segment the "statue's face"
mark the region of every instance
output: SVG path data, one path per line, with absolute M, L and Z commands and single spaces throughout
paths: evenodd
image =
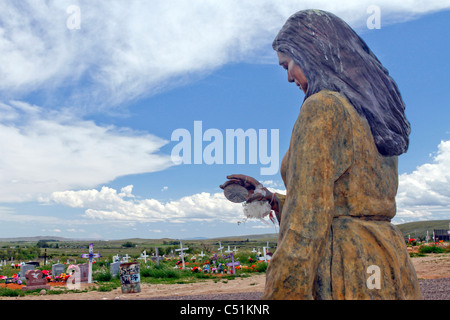
M 280 52 L 277 52 L 279 61 L 279 63 L 283 68 L 287 70 L 288 77 L 288 81 L 292 83 L 293 81 L 305 94 L 308 86 L 306 77 L 300 67 L 288 56 Z

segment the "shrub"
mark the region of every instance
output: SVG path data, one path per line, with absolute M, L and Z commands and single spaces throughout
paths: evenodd
M 101 292 L 108 292 L 113 290 L 119 287 L 120 287 L 120 282 L 108 282 L 106 283 L 102 283 L 97 290 Z
M 266 272 L 266 271 L 268 264 L 269 263 L 263 262 L 259 263 L 256 266 L 257 273 L 258 272 Z
M 128 241 L 123 244 L 121 245 L 124 247 L 129 248 L 137 246 L 133 243 L 129 241 Z
M 0 288 L 0 296 L 11 297 L 23 296 L 26 294 L 21 290 L 16 290 L 8 288 Z
M 435 245 L 431 245 L 433 246 L 421 246 L 419 249 L 419 253 L 444 253 L 444 249 Z
M 110 272 L 108 271 L 102 271 L 104 272 L 97 273 L 93 275 L 94 280 L 105 282 L 111 281 L 112 277 Z
M 142 277 L 165 278 L 180 278 L 181 276 L 181 272 L 177 269 L 172 269 L 162 266 L 156 266 L 154 267 L 142 269 L 140 273 Z

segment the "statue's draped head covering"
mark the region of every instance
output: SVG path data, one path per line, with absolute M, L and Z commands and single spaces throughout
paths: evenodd
M 304 99 L 324 89 L 338 92 L 345 96 L 361 116 L 366 118 L 370 126 L 374 140 L 380 154 L 387 156 L 399 155 L 407 151 L 409 143 L 410 125 L 405 116 L 405 106 L 395 81 L 390 76 L 388 72 L 364 42 L 349 25 L 333 14 L 319 10 L 304 10 L 296 13 L 288 19 L 273 42 L 273 47 L 276 51 L 286 54 L 301 68 L 307 79 L 309 85 Z

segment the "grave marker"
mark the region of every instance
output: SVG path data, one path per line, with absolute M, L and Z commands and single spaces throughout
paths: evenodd
M 38 267 L 41 265 L 39 264 L 41 263 L 37 262 L 30 261 L 25 263 L 28 265 L 35 265 L 33 266 Z
M 149 257 L 146 253 L 146 251 L 144 251 L 138 259 L 143 259 L 145 264 L 146 262 L 147 264 L 147 258 Z
M 231 263 L 227 263 L 226 266 L 230 267 L 231 265 L 232 269 L 232 274 L 235 274 L 235 266 L 241 265 L 239 261 L 235 262 L 234 260 L 234 256 L 233 253 L 230 253 Z
M 268 256 L 268 249 L 270 249 L 269 243 L 267 240 L 267 246 L 263 248 L 264 250 L 264 258 L 265 262 L 269 262 L 267 261 L 271 259 L 271 257 L 269 254 Z
M 80 282 L 88 282 L 89 278 L 89 268 L 88 264 L 84 263 L 86 264 L 78 264 L 77 266 L 79 267 L 80 275 Z
M 113 262 L 112 264 L 111 262 L 110 268 L 110 272 L 112 277 L 115 277 L 120 271 L 120 262 Z
M 41 270 L 28 270 L 25 274 L 26 282 L 26 286 L 22 287 L 22 290 L 26 290 L 45 289 L 50 289 L 50 285 L 47 285 L 47 281 L 43 274 Z
M 159 267 L 159 261 L 163 259 L 163 257 L 159 256 L 159 249 L 157 248 L 155 248 L 155 252 L 156 252 L 155 256 L 152 256 L 151 259 L 152 261 L 156 261 L 156 262 Z
M 20 270 L 20 278 L 22 281 L 26 279 L 26 272 L 29 271 L 34 270 L 35 268 L 35 266 L 31 264 L 23 264 L 25 265 L 21 265 Z
M 89 270 L 88 279 L 88 283 L 92 283 L 92 261 L 94 257 L 99 258 L 97 257 L 101 257 L 101 255 L 97 253 L 98 254 L 94 254 L 93 251 L 93 243 L 90 243 L 89 248 L 89 254 L 82 254 L 81 257 L 84 258 L 88 258 L 89 260 Z
M 180 251 L 180 255 L 182 259 L 183 270 L 184 268 L 185 270 L 185 263 L 184 258 L 185 254 L 184 251 L 190 249 L 188 248 L 183 248 L 181 239 L 180 242 L 180 249 L 176 249 L 176 251 Z
M 219 242 L 219 248 L 218 249 L 221 253 L 223 256 L 223 251 L 222 251 L 224 248 L 221 244 L 220 240 Z
M 44 265 L 46 265 L 48 256 L 47 255 L 47 250 L 45 249 L 43 258 L 44 260 Z
M 63 264 L 53 264 L 52 267 L 52 274 L 54 277 L 58 276 L 62 273 L 64 273 L 65 269 L 65 265 Z

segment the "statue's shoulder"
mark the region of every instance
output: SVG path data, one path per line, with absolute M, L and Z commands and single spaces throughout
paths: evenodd
M 338 92 L 326 90 L 322 90 L 308 97 L 304 102 L 301 109 L 302 114 L 311 113 L 317 114 L 319 113 L 324 114 L 335 113 L 340 114 L 343 116 L 349 116 L 349 112 L 353 113 L 355 110 L 344 96 Z
M 345 104 L 349 104 L 346 98 L 341 94 L 339 92 L 327 90 L 322 90 L 308 97 L 304 102 L 304 104 L 316 103 L 320 103 L 328 105 L 336 104 L 341 105 Z

